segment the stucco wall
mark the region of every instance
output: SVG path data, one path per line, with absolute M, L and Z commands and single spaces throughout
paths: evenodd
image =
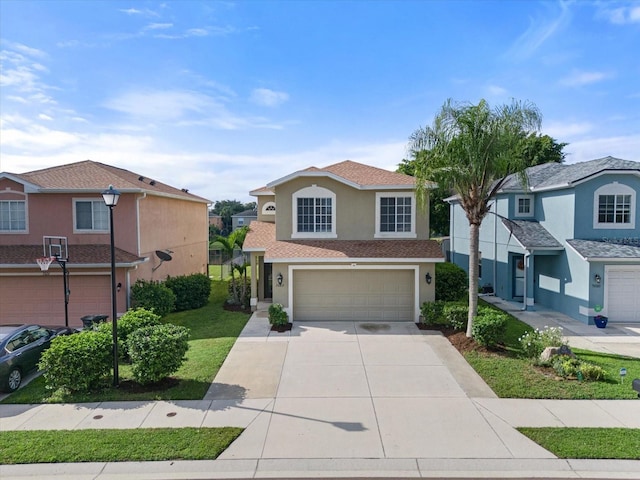
M 276 239 L 281 240 L 290 239 L 293 232 L 293 194 L 301 189 L 315 185 L 332 191 L 336 196 L 333 212 L 335 216 L 337 238 L 341 240 L 369 240 L 374 239 L 376 220 L 376 192 L 359 190 L 329 178 L 321 177 L 313 178 L 298 178 L 275 187 L 277 200 Z M 424 210 L 418 209 L 413 205 L 416 210 L 416 239 L 429 239 L 428 208 Z
M 186 275 L 196 273 L 206 273 L 206 268 L 208 261 L 208 212 L 206 204 L 170 198 L 154 196 L 148 196 L 139 201 L 140 231 L 140 243 L 139 256 L 149 257 L 150 261 L 138 267 L 133 275 L 134 279 L 139 278 L 161 280 L 169 276 Z M 164 262 L 154 273 L 152 269 L 160 264 L 160 260 L 155 254 L 155 250 L 170 250 L 173 260 Z

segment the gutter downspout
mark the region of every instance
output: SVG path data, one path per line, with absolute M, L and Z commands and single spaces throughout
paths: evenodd
M 493 215 L 494 219 L 494 223 L 493 254 L 493 263 L 492 267 L 493 285 L 493 296 L 497 296 L 497 219 L 498 221 L 497 212 L 497 198 L 494 204 L 495 210 Z

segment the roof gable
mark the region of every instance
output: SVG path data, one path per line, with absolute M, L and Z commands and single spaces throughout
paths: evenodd
M 387 189 L 413 189 L 415 184 L 413 177 L 407 175 L 370 166 L 348 160 L 322 168 L 312 167 L 298 171 L 269 183 L 266 187 L 270 189 L 297 178 L 306 177 L 328 177 L 357 189 L 362 190 Z

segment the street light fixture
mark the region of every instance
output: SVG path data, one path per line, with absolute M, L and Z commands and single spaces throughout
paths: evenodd
M 115 263 L 115 248 L 114 237 L 113 214 L 113 209 L 117 204 L 121 193 L 117 190 L 115 190 L 111 184 L 108 189 L 102 192 L 103 199 L 110 212 L 110 242 L 111 264 L 111 286 L 112 308 L 112 328 L 113 350 L 113 386 L 117 387 L 119 385 L 118 370 L 118 358 L 117 335 L 117 311 Z

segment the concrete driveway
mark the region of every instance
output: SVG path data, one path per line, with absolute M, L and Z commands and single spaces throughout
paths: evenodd
M 205 399 L 225 402 L 229 411 L 245 411 L 245 431 L 220 458 L 224 459 L 431 458 L 493 458 L 498 459 L 555 457 L 496 418 L 492 424 L 469 397 L 496 398 L 493 393 L 443 336 L 436 334 L 425 334 L 412 323 L 321 322 L 295 324 L 291 332 L 264 334 L 269 331 L 266 316 L 255 314 L 230 353 Z

